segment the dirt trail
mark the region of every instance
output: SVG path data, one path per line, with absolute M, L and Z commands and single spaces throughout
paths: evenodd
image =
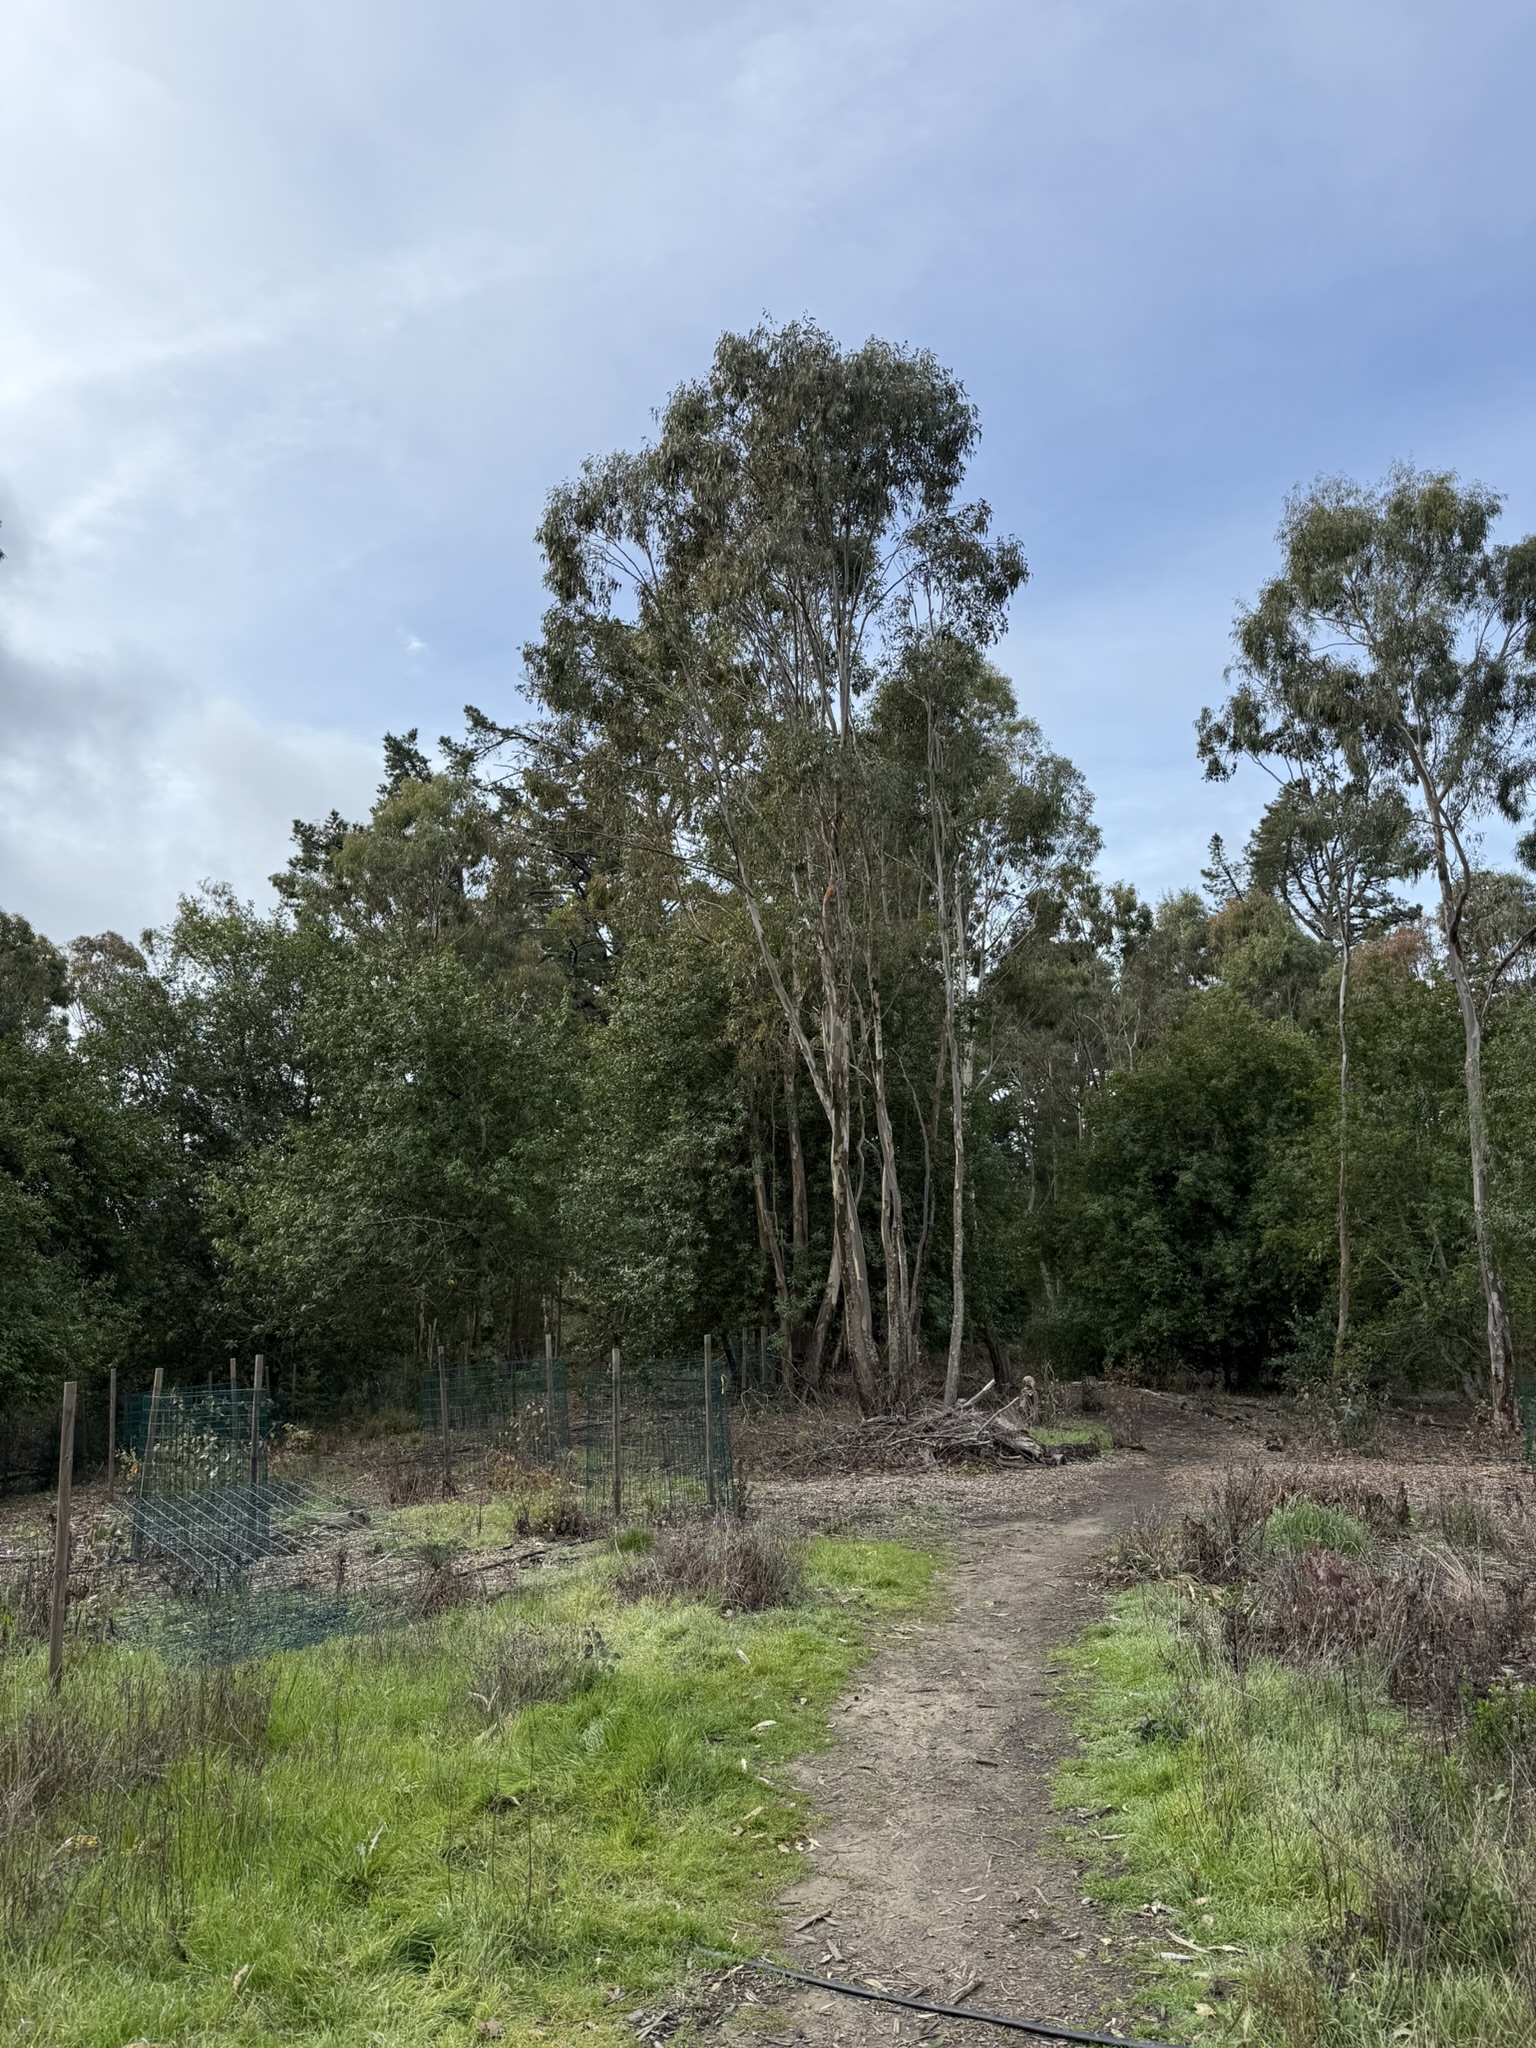
M 811 1869 L 783 1897 L 786 1949 L 798 1967 L 903 1993 L 1095 2026 L 1117 2012 L 1126 2033 L 1138 2002 L 1109 1921 L 1083 1902 L 1084 1880 L 1056 1837 L 1063 1818 L 1050 1809 L 1050 1775 L 1072 1738 L 1051 1704 L 1050 1651 L 1088 1624 L 1103 1604 L 1090 1566 L 1116 1532 L 1184 1489 L 1213 1459 L 1251 1448 L 1244 1428 L 1198 1429 L 1182 1424 L 1143 1452 L 1121 1452 L 1092 1463 L 968 1483 L 953 1506 L 957 1533 L 941 1616 L 897 1627 L 835 1712 L 836 1745 L 793 1770 L 822 1815 Z M 729 2034 L 841 2048 L 931 2035 L 997 2040 L 996 2034 L 797 1987 L 771 1988 L 767 1979 L 725 2025 Z

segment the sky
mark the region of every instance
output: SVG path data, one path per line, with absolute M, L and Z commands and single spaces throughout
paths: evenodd
M 1027 709 L 1095 790 L 1108 872 L 1153 894 L 1196 880 L 1213 830 L 1239 839 L 1264 797 L 1256 776 L 1206 786 L 1193 754 L 1193 719 L 1221 693 L 1234 610 L 1275 567 L 1274 532 L 1286 492 L 1325 471 L 1376 480 L 1394 460 L 1456 469 L 1505 493 L 1507 538 L 1536 527 L 1535 8 L 1502 0 L 927 0 L 433 1 L 7 0 L 0 93 L 0 903 L 56 937 L 164 922 L 180 894 L 217 879 L 264 904 L 295 816 L 367 812 L 385 730 L 453 731 L 466 701 L 511 718 L 542 601 L 533 531 L 546 493 L 591 454 L 641 442 L 669 390 L 704 369 L 720 331 L 808 313 L 850 346 L 873 334 L 934 349 L 978 403 L 984 434 L 971 479 L 1032 565 L 1000 657 Z

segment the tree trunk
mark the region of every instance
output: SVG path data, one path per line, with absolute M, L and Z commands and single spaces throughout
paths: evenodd
M 966 1069 L 970 1059 L 961 1060 L 957 1047 L 951 1049 L 951 1105 L 953 1125 L 952 1257 L 952 1312 L 944 1396 L 945 1409 L 953 1408 L 958 1398 L 965 1313 L 964 1267 L 965 1233 L 964 1207 L 966 1162 L 964 1122 Z
M 832 1328 L 841 1292 L 841 1262 L 839 1248 L 834 1238 L 827 1278 L 820 1307 L 811 1335 L 803 1367 L 804 1380 L 809 1391 L 819 1392 L 822 1384 L 827 1341 Z
M 1343 1348 L 1349 1326 L 1351 1279 L 1351 1250 L 1348 1193 L 1348 1120 L 1349 1052 L 1347 1005 L 1352 952 L 1347 933 L 1342 947 L 1338 1005 L 1338 1025 L 1340 1045 L 1338 1132 L 1339 1162 L 1338 1167 L 1337 1212 L 1339 1293 L 1334 1355 L 1334 1378 L 1338 1379 L 1342 1370 Z
M 871 984 L 870 995 L 872 1085 L 881 1158 L 881 1223 L 885 1270 L 888 1386 L 893 1404 L 899 1407 L 909 1402 L 916 1390 L 911 1338 L 911 1312 L 908 1260 L 897 1150 L 886 1090 L 883 1027 L 878 991 Z
M 1497 1262 L 1488 1207 L 1488 1145 L 1481 1068 L 1482 1025 L 1475 996 L 1461 952 L 1458 933 L 1448 938 L 1447 949 L 1462 1016 L 1465 1042 L 1465 1072 L 1475 1236 L 1485 1302 L 1490 1378 L 1490 1398 L 1495 1426 L 1500 1433 L 1512 1433 L 1518 1425 L 1513 1376 L 1513 1351 L 1510 1324 Z M 1455 931 L 1447 919 L 1448 931 Z
M 850 1081 L 851 1069 L 847 1013 L 829 1000 L 824 1006 L 823 1026 L 830 1105 L 830 1162 L 835 1242 L 839 1251 L 849 1354 L 861 1409 L 873 1414 L 878 1406 L 878 1353 L 874 1338 L 869 1282 L 852 1169 Z
M 1414 760 L 1433 840 L 1436 874 L 1441 896 L 1442 928 L 1464 1028 L 1465 1056 L 1464 1067 L 1475 1234 L 1485 1305 L 1492 1417 L 1498 1433 L 1512 1433 L 1518 1425 L 1513 1379 L 1513 1356 L 1510 1326 L 1493 1240 L 1487 1200 L 1488 1151 L 1481 1068 L 1481 1017 L 1462 952 L 1460 928 L 1467 890 L 1453 881 L 1446 842 L 1451 833 L 1433 777 L 1410 734 L 1409 753 Z M 1469 867 L 1458 841 L 1456 848 L 1459 869 L 1464 876 Z
M 800 1128 L 797 1085 L 794 1071 L 795 1049 L 791 1043 L 785 1068 L 784 1083 L 791 1175 L 791 1193 L 792 1265 L 802 1260 L 809 1243 L 809 1215 L 806 1168 Z
M 784 1375 L 787 1382 L 792 1372 L 791 1329 L 791 1300 L 780 1231 L 768 1198 L 763 1158 L 755 1111 L 752 1117 L 752 1160 L 754 1197 L 760 1247 L 772 1265 L 782 1342 Z

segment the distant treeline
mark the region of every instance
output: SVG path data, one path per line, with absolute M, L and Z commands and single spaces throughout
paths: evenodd
M 1320 485 L 1287 507 L 1280 573 L 1240 618 L 1228 697 L 1197 734 L 1208 773 L 1267 768 L 1271 802 L 1240 855 L 1214 844 L 1203 886 L 1152 903 L 1100 879 L 1089 790 L 1020 708 L 991 655 L 1026 563 L 962 489 L 978 421 L 959 384 L 927 355 L 790 326 L 723 338 L 708 377 L 673 394 L 650 447 L 593 463 L 552 497 L 539 533 L 551 603 L 527 662 L 528 723 L 506 727 L 472 709 L 458 738 L 387 737 L 385 778 L 368 819 L 300 825 L 269 916 L 214 888 L 134 944 L 111 932 L 56 948 L 14 915 L 0 925 L 0 1415 L 49 1398 L 62 1376 L 154 1367 L 189 1380 L 256 1352 L 313 1413 L 340 1413 L 438 1340 L 451 1356 L 540 1349 L 549 1324 L 573 1357 L 618 1340 L 652 1356 L 765 1321 L 787 1383 L 806 1394 L 847 1383 L 871 1409 L 959 1380 L 964 1344 L 1003 1379 L 1033 1368 L 1316 1380 L 1336 1388 L 1476 1378 L 1508 1420 L 1515 1361 L 1536 1325 L 1536 886 L 1478 865 L 1479 820 L 1522 815 L 1531 769 L 1536 544 L 1492 545 L 1497 501 L 1450 478 L 1396 472 L 1379 491 Z

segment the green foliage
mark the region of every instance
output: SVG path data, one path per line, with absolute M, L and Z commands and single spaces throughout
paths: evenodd
M 82 1066 L 61 1036 L 0 1037 L 0 1412 L 44 1393 L 64 1377 L 87 1375 L 132 1343 L 140 1282 L 132 1218 L 161 1187 L 155 1134 L 143 1119 L 120 1113 L 96 1077 Z
M 1154 1372 L 1181 1364 L 1252 1375 L 1280 1348 L 1288 1320 L 1306 1300 L 1308 1281 L 1275 1259 L 1267 1225 L 1265 1187 L 1283 1151 L 1309 1126 L 1317 1075 L 1317 1054 L 1294 1026 L 1268 1023 L 1227 991 L 1215 991 L 1192 1003 L 1186 1017 L 1138 1068 L 1113 1080 L 1089 1107 L 1087 1137 L 1047 1228 L 1064 1273 L 1062 1297 L 1040 1317 L 1040 1340 L 1088 1366 L 1124 1359 Z
M 570 1238 L 580 1245 L 587 1317 L 598 1343 L 618 1338 L 652 1356 L 697 1344 L 699 1327 L 730 1327 L 758 1289 L 745 1154 L 745 1108 L 735 1050 L 727 1033 L 729 994 L 717 953 L 686 931 L 677 929 L 658 940 L 641 940 L 628 951 L 610 989 L 608 1022 L 590 1045 L 583 1085 L 581 1140 L 567 1210 Z
M 304 1033 L 313 1106 L 218 1183 L 227 1219 L 220 1246 L 271 1325 L 342 1359 L 408 1350 L 426 1324 L 468 1342 L 508 1326 L 518 1290 L 535 1298 L 555 1269 L 561 1161 L 559 1141 L 568 1068 L 561 1012 L 480 980 L 452 951 L 404 952 L 378 949 L 335 957 L 308 988 Z

